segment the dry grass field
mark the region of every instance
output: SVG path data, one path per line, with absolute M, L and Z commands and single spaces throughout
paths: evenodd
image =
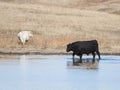
M 102 53 L 110 53 L 108 54 L 120 53 L 120 1 L 118 0 L 0 0 L 0 52 L 9 53 L 19 53 L 30 52 L 51 53 L 66 53 L 66 46 L 68 43 L 80 40 L 80 41 L 85 40 L 90 40 L 94 39 L 98 40 L 101 54 Z M 25 45 L 20 44 L 17 37 L 17 33 L 22 30 L 29 30 L 33 32 L 34 36 L 29 42 Z

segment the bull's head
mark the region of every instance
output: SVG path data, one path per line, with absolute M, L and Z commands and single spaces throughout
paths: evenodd
M 71 43 L 67 45 L 67 47 L 66 51 L 68 52 L 72 50 L 72 44 Z

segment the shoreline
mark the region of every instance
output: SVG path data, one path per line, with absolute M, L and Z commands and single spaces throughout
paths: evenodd
M 0 48 L 0 55 L 72 55 L 72 52 L 67 53 L 65 48 L 44 48 L 46 49 L 42 48 L 41 49 L 39 48 L 35 49 L 37 48 Z M 104 50 L 106 51 L 100 50 L 100 54 L 103 55 L 120 55 L 120 52 L 110 51 Z
M 72 53 L 58 52 L 51 52 L 53 53 L 50 52 L 46 52 L 48 53 L 44 52 L 37 52 L 39 51 L 33 52 L 1 52 L 0 50 L 0 55 L 72 55 Z M 104 52 L 106 53 L 101 53 L 101 55 L 114 55 L 119 56 L 120 54 L 120 53 L 108 53 Z

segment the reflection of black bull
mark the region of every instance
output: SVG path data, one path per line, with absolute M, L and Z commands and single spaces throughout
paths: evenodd
M 69 68 L 78 69 L 98 69 L 99 63 L 97 62 L 94 63 L 90 62 L 77 63 L 73 64 L 70 60 L 69 62 L 68 60 L 67 65 Z
M 69 52 L 69 51 L 73 51 L 73 63 L 75 63 L 74 55 L 75 56 L 76 55 L 80 56 L 80 61 L 78 62 L 82 63 L 82 55 L 85 54 L 89 55 L 91 52 L 93 56 L 93 62 L 95 62 L 95 54 L 96 52 L 100 60 L 100 54 L 98 46 L 98 42 L 96 40 L 92 40 L 90 41 L 79 41 L 68 44 L 67 47 L 66 51 Z

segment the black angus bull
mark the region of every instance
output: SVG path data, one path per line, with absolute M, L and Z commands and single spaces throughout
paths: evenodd
M 82 55 L 85 54 L 89 55 L 91 52 L 93 56 L 93 62 L 95 62 L 95 54 L 96 52 L 100 60 L 100 54 L 97 40 L 92 40 L 90 41 L 79 41 L 68 44 L 67 47 L 66 51 L 69 52 L 69 51 L 73 51 L 73 65 L 75 63 L 74 56 L 76 55 L 80 56 L 80 63 L 82 63 Z

